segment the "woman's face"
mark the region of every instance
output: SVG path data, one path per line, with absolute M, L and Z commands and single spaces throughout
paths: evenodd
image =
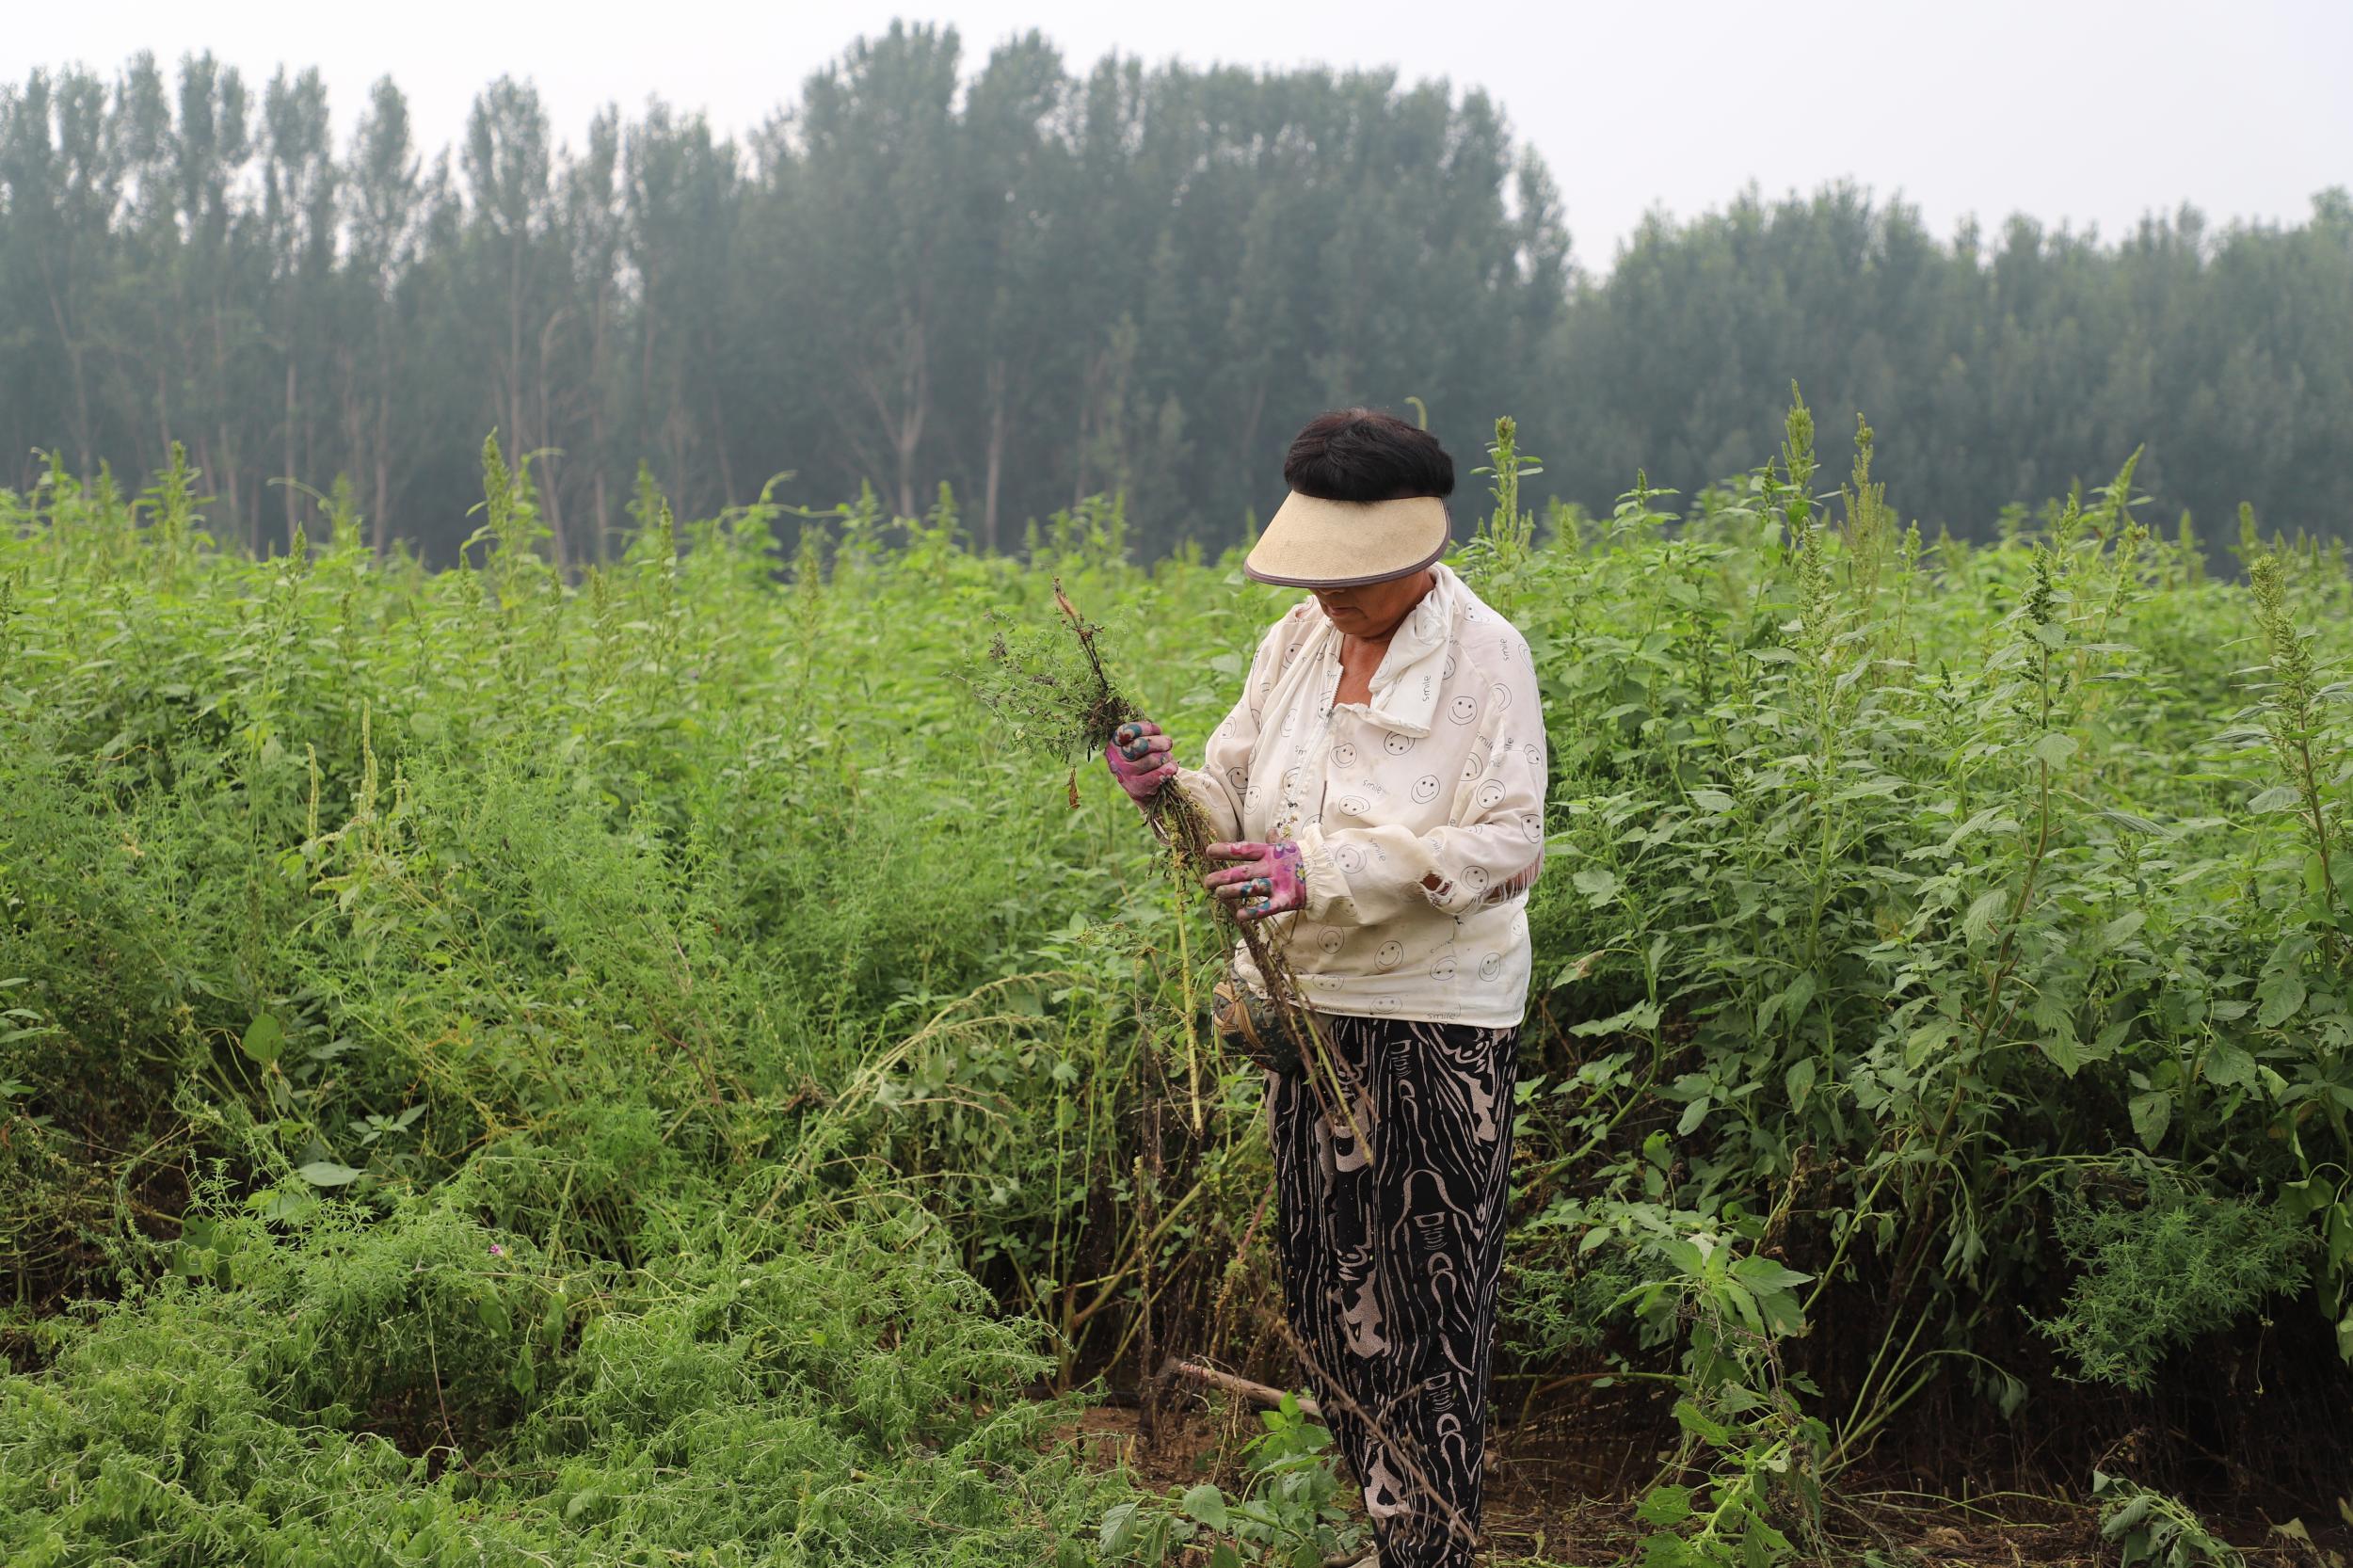
M 1311 590 L 1327 617 L 1343 633 L 1372 641 L 1387 636 L 1434 584 L 1432 574 L 1426 567 L 1403 578 L 1342 588 L 1320 588 Z

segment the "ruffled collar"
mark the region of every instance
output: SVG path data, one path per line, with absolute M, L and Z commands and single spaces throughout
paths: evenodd
M 1366 709 L 1373 722 L 1385 728 L 1417 738 L 1429 735 L 1443 688 L 1447 655 L 1465 613 L 1476 602 L 1469 588 L 1443 563 L 1432 565 L 1433 586 L 1394 632 L 1381 664 L 1371 678 Z M 1339 634 L 1311 597 L 1305 606 L 1312 630 L 1302 655 L 1289 673 L 1304 676 L 1327 655 L 1337 659 Z

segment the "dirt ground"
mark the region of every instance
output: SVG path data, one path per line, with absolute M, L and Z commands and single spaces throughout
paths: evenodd
M 1657 1471 L 1657 1432 L 1610 1418 L 1610 1412 L 1570 1407 L 1509 1427 L 1491 1448 L 1484 1530 L 1492 1568 L 1598 1568 L 1635 1560 L 1641 1537 L 1632 1504 Z M 1951 1564 L 1980 1568 L 2118 1568 L 2121 1553 L 2099 1536 L 2097 1510 L 2082 1499 L 2024 1492 L 1936 1496 L 1916 1476 L 1850 1474 L 1835 1490 L 1826 1523 L 1831 1539 L 1824 1561 L 1875 1568 L 1915 1568 Z M 1135 1406 L 1095 1408 L 1073 1435 L 1098 1464 L 1125 1464 L 1144 1485 L 1158 1489 L 1191 1486 L 1208 1479 L 1233 1487 L 1240 1444 L 1257 1428 L 1251 1410 L 1226 1396 L 1182 1394 L 1144 1431 Z M 2258 1517 L 2206 1523 L 2242 1550 L 2248 1568 L 2347 1568 L 2353 1561 L 2353 1534 L 2339 1521 L 2305 1518 L 2310 1543 L 2278 1531 L 2273 1521 Z

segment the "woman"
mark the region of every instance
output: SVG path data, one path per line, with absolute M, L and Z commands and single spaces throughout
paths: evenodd
M 1229 864 L 1204 881 L 1243 921 L 1263 921 L 1311 1006 L 1346 1089 L 1349 1112 L 1335 1124 L 1297 1069 L 1269 1074 L 1286 1295 L 1311 1387 L 1363 1492 L 1382 1568 L 1452 1568 L 1472 1562 L 1479 1517 L 1487 1386 L 1499 1273 L 1518 1036 L 1531 963 L 1524 900 L 1542 861 L 1545 733 L 1527 641 L 1445 567 L 1453 462 L 1428 433 L 1386 414 L 1352 408 L 1319 417 L 1292 443 L 1283 471 L 1290 492 L 1244 563 L 1252 579 L 1310 590 L 1261 640 L 1240 701 L 1209 739 L 1200 769 L 1177 767 L 1167 736 L 1146 720 L 1123 728 L 1105 761 L 1140 806 L 1170 783 L 1188 792 L 1225 840 L 1209 852 Z M 1266 985 L 1238 944 L 1236 976 L 1260 998 Z

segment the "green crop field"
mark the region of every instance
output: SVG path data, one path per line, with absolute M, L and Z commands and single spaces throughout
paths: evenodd
M 627 557 L 569 582 L 549 566 L 531 481 L 491 453 L 470 564 L 440 572 L 371 551 L 357 519 L 269 560 L 213 545 L 184 466 L 138 496 L 63 473 L 0 503 L 0 1559 L 11 1564 L 1321 1563 L 1355 1528 L 1313 1423 L 1165 1372 L 1177 1358 L 1287 1387 L 1258 1080 L 1199 1020 L 1228 940 L 1101 772 L 1007 691 L 1074 665 L 1053 584 L 1094 622 L 1120 693 L 1197 750 L 1287 596 L 1196 554 L 1133 565 L 1117 503 L 1095 501 L 1040 524 L 1014 556 L 969 550 L 952 503 L 894 521 L 871 498 L 811 520 L 763 505 L 679 525 L 648 488 Z M 1456 500 L 1457 568 L 1528 633 L 1547 701 L 1552 763 L 1500 1358 L 1497 1561 L 1680 1564 L 2049 1559 L 2322 1562 L 2353 1507 L 2353 584 L 2342 546 L 2272 537 L 2249 515 L 2229 558 L 2137 519 L 2131 478 L 2003 520 L 1992 543 L 1920 537 L 1869 473 L 1819 464 L 1802 408 L 1777 457 L 1695 497 L 1632 491 L 1610 517 L 1523 511 L 1508 443 L 1487 501 Z

